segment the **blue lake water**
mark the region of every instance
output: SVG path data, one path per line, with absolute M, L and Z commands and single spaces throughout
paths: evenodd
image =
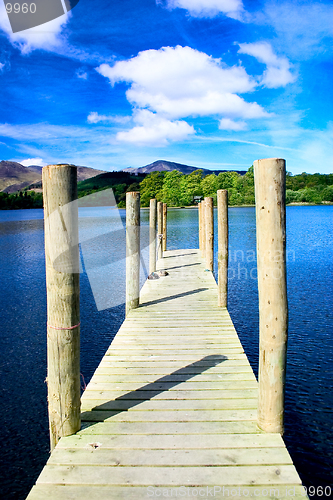
M 49 448 L 46 389 L 46 302 L 44 248 L 42 210 L 0 211 L 0 264 L 1 268 L 0 335 L 2 442 L 2 452 L 0 456 L 1 498 L 21 500 L 25 498 L 48 458 Z M 333 486 L 333 334 L 332 330 L 333 318 L 333 206 L 328 206 L 287 207 L 287 228 L 289 327 L 287 379 L 286 384 L 286 430 L 284 438 L 299 473 L 306 486 Z M 81 292 L 81 371 L 87 383 L 124 318 L 124 284 L 125 258 L 123 230 L 125 211 L 116 212 L 106 208 L 80 209 L 80 228 L 82 271 L 80 280 Z M 258 366 L 258 305 L 255 252 L 255 212 L 253 207 L 229 208 L 230 237 L 229 258 L 229 291 L 228 308 L 255 373 Z M 197 209 L 169 209 L 168 214 L 168 249 L 198 247 Z M 148 211 L 142 209 L 142 283 L 145 278 L 148 256 L 147 239 Z M 110 246 L 107 234 L 112 227 L 114 243 Z

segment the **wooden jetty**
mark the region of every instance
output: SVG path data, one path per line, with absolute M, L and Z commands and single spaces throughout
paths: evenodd
M 81 416 L 78 384 L 80 375 L 79 362 L 78 244 L 75 167 L 68 165 L 44 166 L 45 239 L 48 300 L 48 390 L 51 456 L 27 499 L 32 500 L 106 500 L 120 499 L 139 500 L 152 497 L 255 498 L 304 498 L 306 493 L 282 439 L 287 336 L 287 309 L 285 259 L 285 161 L 279 158 L 255 161 L 260 344 L 259 385 L 257 382 L 227 310 L 228 222 L 227 191 L 217 192 L 218 218 L 218 285 L 213 277 L 214 249 L 213 197 L 206 197 L 199 210 L 199 230 L 200 250 L 192 249 L 166 251 L 166 204 L 150 200 L 150 278 L 139 292 L 140 244 L 140 193 L 126 193 L 126 318 L 81 398 Z
M 169 275 L 155 280 L 147 280 L 141 291 L 139 307 L 130 311 L 82 396 L 82 429 L 74 435 L 61 438 L 29 495 L 27 500 L 72 500 L 141 499 L 158 496 L 215 498 L 253 496 L 260 498 L 304 498 L 305 493 L 280 434 L 262 432 L 257 425 L 257 382 L 226 308 L 217 307 L 217 285 L 211 272 L 207 271 L 198 249 L 166 251 L 158 263 L 158 268 L 167 270 Z

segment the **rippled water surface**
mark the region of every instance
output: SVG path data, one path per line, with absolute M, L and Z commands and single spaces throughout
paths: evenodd
M 0 211 L 0 263 L 1 269 L 0 334 L 2 446 L 0 474 L 2 487 L 0 495 L 6 499 L 24 499 L 49 456 L 46 393 L 46 301 L 42 210 Z M 289 313 L 288 367 L 286 389 L 286 426 L 285 441 L 305 485 L 333 485 L 333 389 L 333 334 L 332 330 L 333 316 L 333 206 L 303 207 L 287 207 L 288 295 Z M 80 209 L 80 229 L 82 272 L 80 280 L 81 292 L 81 370 L 87 383 L 90 378 L 124 318 L 124 274 L 125 270 L 124 225 L 125 211 L 116 212 L 106 208 Z M 229 209 L 230 234 L 229 263 L 229 310 L 249 359 L 256 373 L 258 362 L 258 306 L 255 252 L 255 210 L 246 207 Z M 197 209 L 170 209 L 168 213 L 168 249 L 198 247 Z M 142 210 L 142 284 L 145 278 L 148 262 L 148 210 Z M 110 230 L 114 233 L 111 241 L 107 234 Z

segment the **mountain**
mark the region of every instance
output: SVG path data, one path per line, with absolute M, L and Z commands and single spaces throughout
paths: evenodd
M 32 166 L 26 167 L 16 162 L 4 160 L 0 162 L 0 191 L 11 193 L 18 191 L 30 186 L 34 189 L 41 189 L 41 184 L 42 166 Z M 105 171 L 93 169 L 92 168 L 79 166 L 78 169 L 78 181 L 82 181 L 91 178 L 100 174 L 105 173 Z
M 131 167 L 123 169 L 123 172 L 126 172 L 134 174 L 141 174 L 143 173 L 148 174 L 155 171 L 168 171 L 177 170 L 184 174 L 189 174 L 199 169 L 200 168 L 177 163 L 164 160 L 158 160 L 146 166 L 137 168 L 133 168 Z M 229 170 L 212 170 L 201 168 L 204 175 L 215 174 L 217 175 L 221 172 L 225 172 Z M 246 170 L 242 171 L 236 170 L 232 170 L 242 175 L 246 174 Z

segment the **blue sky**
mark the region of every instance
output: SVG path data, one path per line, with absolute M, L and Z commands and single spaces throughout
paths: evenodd
M 67 14 L 41 26 L 12 34 L 3 2 L 0 0 L 0 159 L 18 161 L 26 165 L 33 164 L 70 163 L 108 170 L 119 170 L 126 167 L 139 167 L 161 159 L 212 169 L 246 170 L 258 158 L 281 157 L 287 159 L 287 169 L 293 173 L 333 172 L 333 104 L 332 93 L 333 69 L 332 48 L 333 26 L 333 3 L 324 1 L 222 0 L 103 0 L 96 2 L 82 0 Z

